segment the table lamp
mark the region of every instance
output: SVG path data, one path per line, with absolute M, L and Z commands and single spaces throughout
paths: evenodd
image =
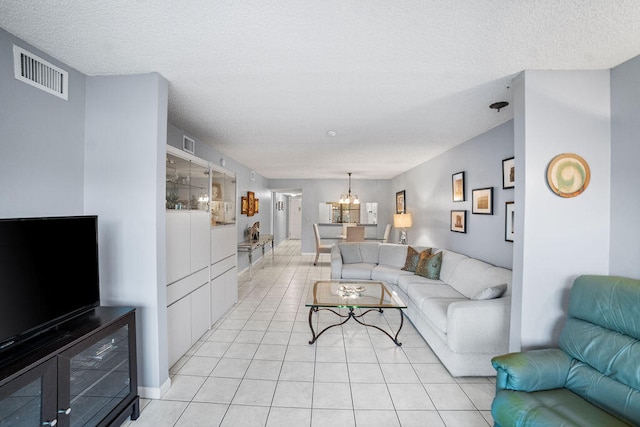
M 411 214 L 407 213 L 400 214 L 394 214 L 394 227 L 401 230 L 399 244 L 407 244 L 406 228 L 410 228 L 412 225 L 412 218 Z

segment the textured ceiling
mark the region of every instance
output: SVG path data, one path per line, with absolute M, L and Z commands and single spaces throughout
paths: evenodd
M 443 152 L 512 118 L 511 105 L 499 113 L 487 107 L 494 101 L 511 100 L 510 80 L 523 69 L 607 69 L 640 54 L 640 3 L 636 0 L 462 0 L 324 0 L 320 1 L 152 0 L 58 0 L 0 0 L 0 26 L 87 75 L 158 72 L 169 80 L 169 121 L 268 178 L 343 178 L 352 171 L 354 179 L 391 178 Z M 338 132 L 334 138 L 326 133 L 331 130 Z

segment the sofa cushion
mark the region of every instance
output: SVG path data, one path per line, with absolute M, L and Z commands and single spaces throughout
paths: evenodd
M 403 292 L 408 293 L 408 289 L 414 284 L 421 285 L 442 285 L 445 283 L 439 280 L 433 280 L 420 276 L 414 274 L 409 272 L 405 272 L 409 274 L 406 274 L 398 276 L 398 286 Z
M 440 276 L 445 283 L 449 283 L 450 278 L 453 273 L 461 261 L 470 258 L 465 255 L 454 252 L 449 250 L 444 249 L 442 250 L 443 256 L 443 261 Z
M 371 280 L 383 281 L 387 283 L 397 285 L 400 275 L 413 275 L 413 273 L 407 271 L 403 271 L 394 266 L 382 265 L 377 265 L 373 270 L 371 274 Z
M 379 264 L 379 251 L 381 243 L 377 242 L 363 242 L 358 244 L 359 246 L 362 258 L 362 262 L 366 263 Z
M 414 283 L 409 286 L 407 294 L 411 300 L 415 303 L 417 307 L 421 309 L 425 301 L 429 299 L 448 298 L 454 300 L 465 300 L 464 296 L 460 294 L 452 288 L 446 285 L 432 285 L 418 284 Z M 424 311 L 425 317 L 430 318 L 431 313 L 427 311 Z
M 485 300 L 498 298 L 502 296 L 505 292 L 507 288 L 507 284 L 495 285 L 497 286 L 488 287 L 484 289 L 472 297 L 471 299 L 476 300 Z
M 574 361 L 571 367 L 564 387 L 588 401 L 595 402 L 607 411 L 625 419 L 634 420 L 640 420 L 640 391 L 618 380 L 615 372 L 611 377 L 607 376 L 585 363 Z M 629 363 L 629 371 L 635 371 L 636 375 L 638 371 L 637 358 Z M 612 365 L 620 365 L 613 354 Z M 605 353 L 609 346 L 605 345 L 603 349 Z M 630 381 L 637 383 L 637 379 Z M 597 343 L 592 346 L 596 347 Z
M 360 250 L 359 243 L 340 243 L 339 246 L 340 252 L 342 256 L 343 264 L 350 264 L 361 263 L 363 262 L 362 257 Z
M 415 274 L 426 277 L 433 280 L 437 280 L 440 278 L 440 274 L 442 263 L 442 251 L 432 255 L 426 251 L 421 252 L 418 264 L 416 268 Z
M 366 263 L 354 263 L 352 264 L 347 264 L 343 265 L 342 274 L 342 278 L 346 279 L 372 280 L 371 279 L 372 270 L 376 267 L 376 264 Z
M 566 389 L 556 389 L 536 392 L 527 392 L 507 390 L 498 390 L 492 406 L 492 415 L 497 425 L 510 426 L 521 426 L 525 425 L 546 426 L 599 426 L 616 427 L 628 426 L 628 424 L 616 418 Z
M 459 261 L 457 268 L 452 273 L 449 279 L 446 283 L 453 287 L 468 298 L 471 298 L 487 287 L 504 283 L 505 282 L 491 283 L 484 283 L 481 279 L 489 269 L 494 267 L 492 265 L 476 259 L 471 258 L 467 258 Z
M 381 244 L 379 248 L 379 264 L 389 265 L 400 269 L 404 266 L 406 260 L 407 252 L 407 245 L 397 244 Z M 418 252 L 420 251 L 416 248 L 415 248 Z

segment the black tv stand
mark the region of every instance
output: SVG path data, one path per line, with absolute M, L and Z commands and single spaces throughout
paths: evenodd
M 122 423 L 128 418 L 137 419 L 139 415 L 139 398 L 137 394 L 137 375 L 135 329 L 135 309 L 123 307 L 96 307 L 61 323 L 31 340 L 16 345 L 0 353 L 0 419 L 8 425 L 32 426 L 54 425 L 63 427 L 73 425 L 91 425 L 104 426 Z

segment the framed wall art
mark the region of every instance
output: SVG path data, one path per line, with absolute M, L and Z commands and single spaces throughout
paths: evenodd
M 515 216 L 514 206 L 514 202 L 505 202 L 505 241 L 512 242 L 514 241 L 514 236 L 515 232 L 514 228 Z
M 476 189 L 472 190 L 472 214 L 482 214 L 493 215 L 493 187 L 489 187 L 487 188 Z
M 450 230 L 454 232 L 466 233 L 466 216 L 467 210 L 452 210 L 451 213 L 450 226 Z
M 247 212 L 247 216 L 253 216 L 255 213 L 255 193 L 250 191 L 247 192 L 248 207 Z
M 569 198 L 575 197 L 582 193 L 587 187 L 590 181 L 590 169 L 588 164 L 581 156 L 571 153 L 564 153 L 558 155 L 552 159 L 547 169 L 547 182 L 551 190 L 560 197 Z
M 241 198 L 241 214 L 248 214 L 248 201 L 247 197 L 243 196 Z
M 515 164 L 513 156 L 512 158 L 506 159 L 502 161 L 503 186 L 503 190 L 504 189 L 514 188 L 515 184 Z
M 256 198 L 255 201 L 254 212 L 255 214 L 259 213 L 259 199 Z
M 464 176 L 464 172 L 459 172 L 452 175 L 452 198 L 453 202 L 458 202 L 465 201 L 465 193 Z
M 403 190 L 396 193 L 396 214 L 406 213 L 406 207 L 405 190 Z

